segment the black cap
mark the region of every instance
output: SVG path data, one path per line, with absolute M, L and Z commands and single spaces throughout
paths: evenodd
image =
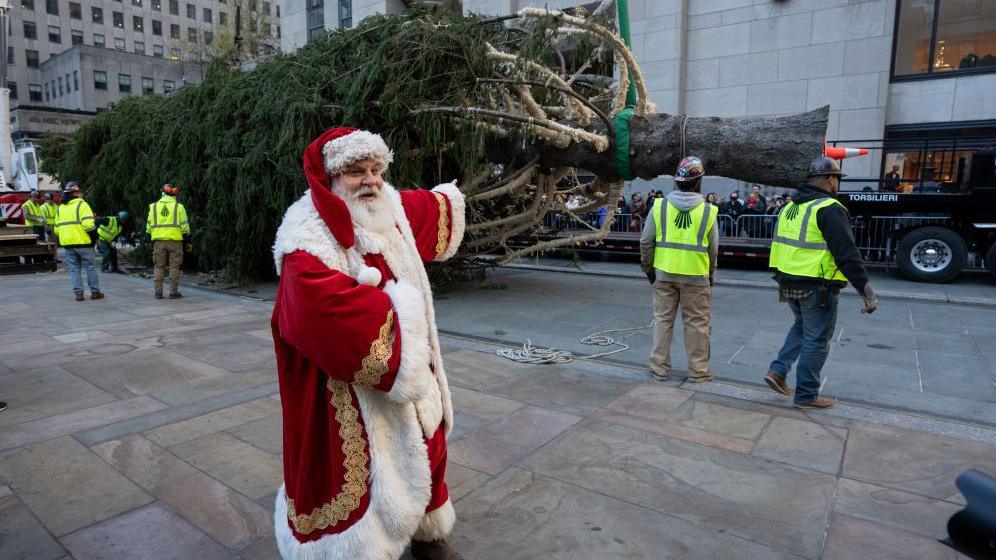
M 808 174 L 809 177 L 820 176 L 834 176 L 842 177 L 847 176 L 842 173 L 839 164 L 835 159 L 826 156 L 822 156 L 815 159 L 811 162 Z

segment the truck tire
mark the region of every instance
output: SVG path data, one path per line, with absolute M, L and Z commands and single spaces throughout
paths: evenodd
M 897 261 L 900 270 L 906 277 L 916 281 L 939 283 L 947 282 L 958 276 L 964 267 L 967 256 L 967 246 L 964 240 L 956 233 L 944 227 L 924 227 L 912 231 L 902 238 L 898 244 Z
M 986 254 L 985 260 L 988 268 L 994 277 L 996 277 L 996 241 L 990 247 Z

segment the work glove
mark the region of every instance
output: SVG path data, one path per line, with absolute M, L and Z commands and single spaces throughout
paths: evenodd
M 864 307 L 859 311 L 863 314 L 871 314 L 878 308 L 879 302 L 875 296 L 870 284 L 866 284 L 861 295 L 864 301 Z
M 650 269 L 649 271 L 645 271 L 646 276 L 650 284 L 653 285 L 656 279 L 656 273 L 654 269 Z

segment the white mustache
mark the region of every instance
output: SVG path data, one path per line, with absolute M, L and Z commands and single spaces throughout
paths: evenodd
M 374 186 L 362 187 L 353 193 L 353 198 L 357 200 L 366 195 L 370 195 L 379 196 L 380 194 L 379 190 Z

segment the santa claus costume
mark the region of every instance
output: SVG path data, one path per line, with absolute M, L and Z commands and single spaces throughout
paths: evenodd
M 283 415 L 284 481 L 276 496 L 275 534 L 283 559 L 395 560 L 413 540 L 420 544 L 423 558 L 457 558 L 444 543 L 456 520 L 445 483 L 446 437 L 452 429 L 453 412 L 436 329 L 431 290 L 423 262 L 447 260 L 456 252 L 464 232 L 464 197 L 454 184 L 442 184 L 431 190 L 398 191 L 386 183 L 378 189 L 364 187 L 365 197 L 339 191 L 335 178 L 358 162 L 374 162 L 384 171 L 394 156 L 379 135 L 350 128 L 335 128 L 324 133 L 305 150 L 304 167 L 310 190 L 288 208 L 272 248 L 280 281 L 271 323 L 276 353 Z M 386 214 L 388 227 L 373 227 Z

